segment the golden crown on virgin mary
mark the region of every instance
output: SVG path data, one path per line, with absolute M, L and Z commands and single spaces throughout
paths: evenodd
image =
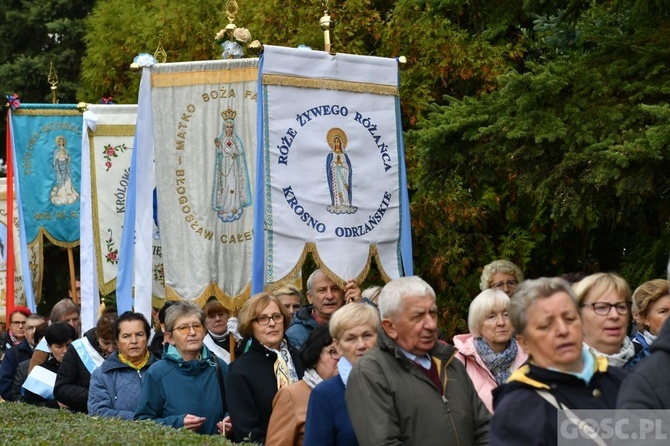
M 226 109 L 221 112 L 221 117 L 225 120 L 234 120 L 236 117 L 237 112 L 230 108 Z

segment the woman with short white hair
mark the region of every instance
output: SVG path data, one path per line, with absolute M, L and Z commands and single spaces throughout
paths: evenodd
M 470 304 L 468 315 L 468 324 L 470 333 L 455 336 L 453 340 L 455 346 L 459 351 L 456 357 L 463 362 L 479 396 L 485 404 L 489 411 L 493 412 L 492 390 L 507 381 L 511 374 L 527 361 L 528 356 L 518 345 L 516 341 L 512 336 L 513 332 L 508 313 L 510 299 L 503 291 L 488 289 L 481 292 Z
M 363 303 L 352 303 L 346 305 L 335 312 L 329 322 L 330 331 L 337 351 L 341 356 L 338 362 L 339 375 L 327 379 L 315 386 L 310 395 L 307 412 L 304 441 L 304 445 L 336 446 L 343 445 L 354 446 L 358 444 L 349 415 L 345 399 L 346 384 L 351 370 L 358 360 L 377 344 L 377 335 L 380 325 L 379 313 L 373 306 Z

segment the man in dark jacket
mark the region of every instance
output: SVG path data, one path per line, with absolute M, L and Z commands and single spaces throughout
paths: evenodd
M 395 279 L 384 287 L 379 298 L 379 308 L 383 324 L 378 337 L 378 345 L 359 360 L 349 375 L 346 391 L 347 408 L 359 443 L 364 446 L 384 444 L 429 445 L 438 444 L 489 445 L 489 412 L 479 397 L 462 363 L 455 358 L 456 348 L 437 341 L 437 309 L 434 290 L 418 276 Z
M 623 381 L 619 390 L 617 401 L 617 409 L 670 409 L 670 381 L 667 374 L 670 369 L 670 317 L 665 322 L 657 338 L 651 345 L 651 355 L 639 362 Z
M 32 356 L 35 345 L 34 336 L 36 328 L 40 325 L 44 323 L 44 318 L 37 314 L 32 314 L 26 318 L 25 325 L 25 338 L 17 345 L 8 350 L 0 366 L 0 395 L 4 400 L 11 401 L 15 401 L 12 391 L 15 376 L 18 364 L 26 360 L 29 360 Z
M 307 298 L 310 304 L 294 314 L 290 326 L 286 332 L 286 336 L 291 344 L 298 350 L 307 339 L 312 330 L 319 326 L 327 323 L 334 312 L 350 299 L 357 301 L 361 299 L 361 292 L 356 281 L 352 279 L 346 282 L 344 290 L 318 268 L 309 277 L 306 284 L 307 288 Z

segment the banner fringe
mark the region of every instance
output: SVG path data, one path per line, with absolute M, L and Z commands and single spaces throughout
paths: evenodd
M 264 74 L 262 78 L 262 84 L 266 85 L 303 88 L 332 90 L 335 91 L 342 91 L 362 93 L 369 93 L 381 95 L 398 96 L 399 90 L 397 86 L 384 85 L 367 83 L 315 78 L 307 78 L 295 76 L 268 74 Z
M 274 282 L 266 283 L 264 289 L 270 293 L 288 284 L 292 284 L 296 276 L 302 269 L 308 253 L 312 254 L 314 260 L 318 268 L 322 270 L 334 283 L 343 289 L 349 278 L 341 278 L 326 266 L 320 257 L 315 242 L 306 242 L 300 257 L 296 264 L 287 275 Z M 382 279 L 386 284 L 393 279 L 385 272 L 380 260 L 376 244 L 371 244 L 368 253 L 368 257 L 364 268 L 355 279 L 359 285 L 367 276 L 371 267 L 373 259 L 374 259 Z

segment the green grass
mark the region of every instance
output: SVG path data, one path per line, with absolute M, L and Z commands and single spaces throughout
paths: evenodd
M 128 421 L 77 414 L 62 410 L 38 407 L 25 404 L 4 402 L 0 404 L 0 445 L 47 445 L 51 446 L 68 445 L 207 445 L 232 445 L 233 443 L 220 436 L 199 435 L 183 429 L 176 429 L 160 425 L 150 421 Z

